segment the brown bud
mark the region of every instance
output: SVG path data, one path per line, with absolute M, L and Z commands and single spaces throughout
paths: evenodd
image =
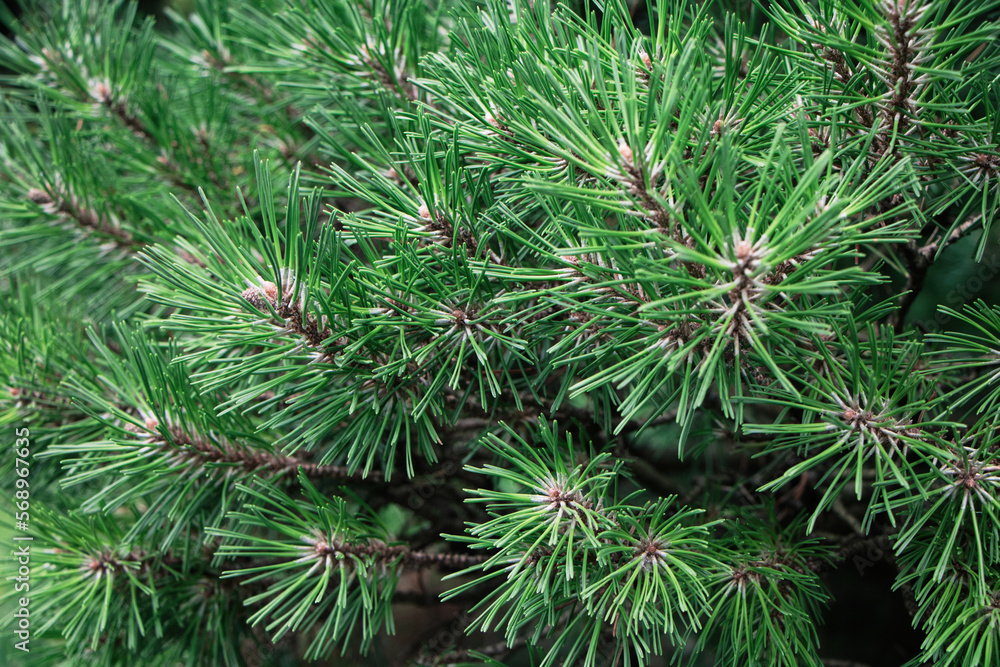
M 28 191 L 27 196 L 28 200 L 36 204 L 42 205 L 51 204 L 54 202 L 46 191 L 36 188 L 32 188 Z
M 110 87 L 106 81 L 95 81 L 91 83 L 90 94 L 92 98 L 105 104 L 111 104 L 112 100 L 112 93 Z
M 242 293 L 243 298 L 256 308 L 261 310 L 265 310 L 264 304 L 265 300 L 273 306 L 277 305 L 277 287 L 273 282 L 264 281 L 261 287 L 256 286 L 250 287 Z
M 634 157 L 633 151 L 623 138 L 619 143 L 618 149 L 621 156 L 627 165 L 631 165 Z

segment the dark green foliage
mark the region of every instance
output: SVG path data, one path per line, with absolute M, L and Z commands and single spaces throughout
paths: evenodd
M 32 646 L 9 659 L 32 665 L 454 664 L 818 666 L 856 660 L 907 665 L 1000 665 L 1000 311 L 979 290 L 995 276 L 1000 185 L 998 3 L 988 0 L 762 2 L 735 15 L 712 3 L 606 1 L 565 6 L 538 0 L 202 0 L 153 22 L 122 1 L 64 0 L 6 19 L 14 36 L 0 43 L 0 424 L 30 431 L 30 446 L 4 456 L 4 493 L 30 490 Z M 921 635 L 920 646 L 843 656 L 821 625 L 836 594 L 830 575 L 870 566 L 876 544 L 896 582 L 879 591 Z M 926 322 L 931 276 L 958 261 L 976 268 Z

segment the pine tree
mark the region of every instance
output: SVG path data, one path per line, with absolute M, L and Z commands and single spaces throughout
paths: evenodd
M 837 575 L 893 606 L 919 637 L 907 653 L 885 625 L 884 655 L 910 666 L 1000 665 L 1000 310 L 982 289 L 997 276 L 1000 196 L 1000 3 L 992 0 L 775 0 L 741 4 L 605 0 L 567 5 L 531 0 L 199 0 L 153 19 L 120 0 L 55 0 L 4 13 L 0 191 L 0 385 L 7 576 L 4 654 L 11 665 L 283 665 L 302 664 L 543 665 L 857 665 L 825 628 Z M 877 567 L 890 567 L 892 580 L 860 579 Z

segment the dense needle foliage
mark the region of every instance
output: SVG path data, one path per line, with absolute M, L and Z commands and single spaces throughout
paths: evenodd
M 1000 311 L 984 289 L 1000 268 L 994 219 L 1000 204 L 1000 3 L 993 0 L 761 0 L 756 3 L 494 0 L 198 0 L 152 20 L 124 1 L 52 0 L 3 17 L 12 35 L 0 45 L 0 419 L 4 434 L 4 499 L 30 489 L 31 579 L 31 653 L 4 647 L 11 665 L 352 665 L 858 665 L 844 638 L 823 631 L 840 580 L 889 602 L 917 638 L 907 645 L 886 616 L 879 665 L 1000 665 Z M 30 451 L 8 447 L 17 429 L 30 429 Z M 935 284 L 957 275 L 943 304 L 933 303 Z M 890 577 L 861 579 L 872 568 L 890 568 Z

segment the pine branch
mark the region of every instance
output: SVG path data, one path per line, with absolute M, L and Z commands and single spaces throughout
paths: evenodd
M 1000 313 L 983 290 L 997 267 L 982 260 L 1000 204 L 996 71 L 1000 64 L 993 0 L 771 1 L 746 10 L 747 23 L 695 2 L 540 7 L 529 0 L 389 0 L 205 1 L 156 25 L 120 0 L 46 0 L 0 40 L 6 95 L 0 145 L 0 421 L 18 431 L 9 472 L 45 557 L 31 545 L 31 630 L 38 667 L 67 663 L 168 665 L 345 660 L 375 661 L 401 602 L 417 602 L 432 624 L 452 599 L 468 611 L 434 637 L 414 627 L 412 654 L 425 663 L 501 661 L 519 646 L 543 667 L 713 660 L 721 667 L 823 665 L 853 659 L 820 655 L 818 624 L 842 613 L 824 586 L 824 573 L 887 558 L 909 622 L 923 638 L 904 659 L 944 667 L 999 663 L 1000 555 L 992 538 L 1000 524 Z M 908 321 L 937 271 L 952 276 L 967 241 L 977 247 L 967 283 L 947 287 L 933 326 Z
M 885 49 L 885 62 L 881 67 L 873 66 L 871 72 L 882 81 L 888 91 L 879 105 L 879 133 L 876 143 L 877 156 L 881 156 L 892 148 L 894 156 L 899 155 L 899 141 L 893 142 L 894 134 L 901 136 L 910 134 L 911 126 L 919 124 L 920 105 L 918 98 L 931 77 L 915 72 L 930 56 L 924 52 L 931 40 L 933 30 L 919 27 L 929 6 L 913 0 L 883 0 L 880 6 L 889 27 L 880 27 L 874 36 Z
M 55 201 L 47 190 L 32 188 L 26 195 L 28 200 L 42 207 L 44 211 L 50 214 L 61 214 L 66 220 L 74 222 L 85 230 L 105 236 L 111 237 L 117 247 L 130 252 L 134 252 L 143 245 L 134 240 L 131 234 L 112 222 L 105 216 L 99 214 L 79 204 L 74 197 L 57 193 Z
M 128 423 L 125 428 L 138 433 L 144 443 L 155 446 L 157 451 L 168 455 L 169 459 L 176 461 L 187 459 L 190 463 L 199 467 L 206 463 L 221 465 L 229 469 L 234 464 L 246 474 L 258 474 L 262 472 L 279 473 L 294 473 L 298 471 L 310 478 L 348 480 L 371 483 L 381 483 L 381 472 L 372 471 L 365 475 L 342 466 L 330 465 L 320 465 L 294 457 L 262 451 L 256 451 L 216 438 L 211 440 L 199 435 L 193 435 L 177 425 L 167 425 L 168 437 L 164 437 L 158 428 L 159 424 L 155 418 L 147 418 L 144 431 Z

